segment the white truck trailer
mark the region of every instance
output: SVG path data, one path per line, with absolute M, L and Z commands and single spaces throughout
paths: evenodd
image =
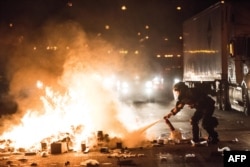
M 218 105 L 221 110 L 234 110 L 242 112 L 249 116 L 250 112 L 250 32 L 250 1 L 238 0 L 221 1 L 211 6 L 187 20 L 183 24 L 183 81 L 193 88 L 199 86 L 204 90 L 205 90 L 215 97 Z

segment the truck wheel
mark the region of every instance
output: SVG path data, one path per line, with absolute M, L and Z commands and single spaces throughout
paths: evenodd
M 225 111 L 226 109 L 225 98 L 222 94 L 218 94 L 217 97 L 217 102 L 219 110 Z
M 219 95 L 219 106 L 220 110 L 224 111 L 228 111 L 230 110 L 230 106 L 228 98 L 226 89 L 224 84 L 223 83 L 220 94 Z
M 227 109 L 226 97 L 222 95 L 220 98 L 220 108 L 222 111 L 226 111 Z
M 250 112 L 248 111 L 250 110 L 249 99 L 248 92 L 246 88 L 243 88 L 243 98 L 242 96 L 244 110 L 244 114 L 247 116 L 248 116 Z

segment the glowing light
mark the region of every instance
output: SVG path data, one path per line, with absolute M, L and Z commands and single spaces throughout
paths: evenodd
M 68 1 L 67 4 L 68 7 L 72 7 L 73 5 L 74 4 L 70 1 Z
M 43 83 L 41 81 L 37 81 L 37 85 L 36 83 L 38 89 L 42 89 L 43 87 Z
M 179 78 L 174 78 L 174 84 L 175 84 L 181 81 Z
M 121 10 L 125 11 L 126 9 L 127 11 L 127 8 L 124 4 L 121 8 Z
M 166 58 L 172 58 L 174 56 L 171 54 L 167 54 L 163 56 Z
M 211 54 L 218 53 L 218 51 L 214 50 L 188 50 L 190 51 L 185 51 L 185 52 L 193 54 L 198 53 L 204 53 Z
M 122 54 L 128 54 L 128 51 L 126 50 L 120 50 L 119 53 Z
M 105 25 L 105 29 L 107 30 L 111 28 L 110 27 L 109 25 Z
M 181 10 L 181 7 L 179 6 L 176 7 L 177 10 Z
M 152 84 L 153 85 L 151 81 L 147 81 L 145 84 L 146 87 L 148 88 L 152 88 Z

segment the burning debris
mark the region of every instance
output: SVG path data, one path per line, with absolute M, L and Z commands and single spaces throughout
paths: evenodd
M 88 153 L 90 150 L 95 151 L 99 151 L 102 153 L 110 153 L 110 149 L 123 149 L 128 147 L 126 145 L 123 147 L 124 142 L 129 144 L 132 141 L 126 141 L 126 139 L 130 140 L 130 136 L 129 138 L 122 138 L 112 137 L 114 138 L 109 137 L 109 134 L 104 134 L 103 131 L 97 131 L 96 135 L 92 134 L 94 135 L 88 139 L 90 140 L 80 143 L 80 146 L 81 150 L 74 150 L 75 143 L 74 142 L 75 140 L 73 135 L 69 133 L 60 133 L 58 136 L 54 135 L 45 139 L 43 139 L 40 143 L 40 147 L 36 145 L 29 148 L 18 148 L 14 147 L 14 141 L 9 140 L 2 140 L 0 143 L 1 148 L 0 152 L 3 153 L 13 153 L 11 154 L 23 153 L 26 155 L 35 155 L 39 153 L 42 157 L 46 157 L 50 154 L 60 154 L 70 152 L 80 151 L 84 153 Z M 122 155 L 131 156 L 134 156 L 131 154 L 126 154 L 128 153 L 121 154 L 119 153 L 120 157 Z M 132 134 L 136 133 L 140 134 L 143 132 L 140 130 L 133 132 Z M 138 144 L 138 141 L 135 143 Z M 87 144 L 91 143 L 91 145 Z M 150 143 L 150 141 L 147 142 Z
M 61 153 L 69 151 L 82 151 L 87 153 L 91 149 L 95 149 L 97 144 L 101 144 L 103 147 L 114 148 L 118 142 L 128 147 L 133 147 L 140 146 L 146 139 L 144 133 L 147 129 L 137 131 L 139 127 L 145 127 L 138 121 L 132 107 L 120 102 L 114 90 L 115 82 L 107 86 L 107 79 L 111 75 L 122 70 L 126 65 L 126 70 L 130 69 L 116 53 L 120 53 L 108 43 L 100 38 L 91 38 L 85 34 L 83 30 L 75 23 L 69 22 L 58 25 L 48 23 L 47 27 L 43 27 L 37 38 L 34 36 L 30 39 L 26 35 L 23 39 L 17 46 L 8 60 L 9 64 L 6 67 L 10 82 L 9 85 L 9 93 L 18 104 L 18 109 L 14 114 L 0 118 L 1 123 L 0 130 L 0 152 L 45 152 L 49 150 L 53 153 Z M 96 136 L 96 132 L 101 130 L 109 133 L 100 136 Z M 134 71 L 133 62 L 138 62 L 130 59 L 132 70 Z M 139 136 L 136 138 L 132 137 L 135 133 Z M 85 145 L 85 150 L 81 147 Z
M 72 150 L 81 150 L 81 145 L 84 144 L 88 147 L 94 147 L 97 142 L 108 145 L 108 147 L 114 147 L 117 142 L 124 141 L 128 147 L 132 147 L 138 145 L 141 141 L 145 140 L 144 132 L 156 123 L 138 130 L 128 130 L 129 127 L 125 127 L 123 120 L 121 120 L 118 112 L 119 108 L 119 103 L 115 104 L 114 102 L 102 102 L 104 109 L 100 109 L 100 107 L 95 105 L 90 108 L 78 102 L 78 98 L 74 98 L 72 93 L 69 92 L 62 96 L 56 92 L 53 92 L 51 88 L 45 87 L 39 80 L 38 84 L 40 89 L 45 91 L 46 95 L 40 97 L 44 105 L 45 109 L 43 114 L 39 114 L 34 111 L 30 111 L 25 114 L 21 120 L 21 124 L 5 131 L 1 137 L 3 139 L 0 143 L 0 147 L 2 151 L 13 151 L 20 148 L 24 148 L 30 151 L 40 151 L 41 146 L 43 151 L 61 142 L 61 146 L 66 144 L 60 152 L 66 152 Z M 101 127 L 109 130 L 111 134 L 104 134 L 99 130 L 97 135 L 92 132 Z M 100 120 L 101 117 L 96 117 L 100 112 L 106 112 L 107 116 Z M 83 107 L 88 109 L 85 110 L 92 110 L 88 112 L 81 111 Z M 138 135 L 138 138 L 133 138 L 134 133 Z M 21 132 L 23 139 L 18 138 Z M 126 110 L 126 117 L 130 112 Z M 138 127 L 137 123 L 133 128 Z M 97 124 L 92 124 L 91 122 L 95 122 Z M 57 120 L 56 124 L 53 120 Z M 126 105 L 121 107 L 126 108 Z
M 119 125 L 115 126 L 111 129 L 111 133 L 113 133 L 113 137 L 108 134 L 102 134 L 102 131 L 98 131 L 97 136 L 93 133 L 94 129 L 99 126 L 99 122 L 97 127 L 93 126 L 86 117 L 89 118 L 96 119 L 94 112 L 93 117 L 88 115 L 89 113 L 80 112 L 77 108 L 71 112 L 67 113 L 66 111 L 71 106 L 66 106 L 63 108 L 64 103 L 73 103 L 72 105 L 77 104 L 71 99 L 65 99 L 69 97 L 58 96 L 49 89 L 45 88 L 47 95 L 40 97 L 44 102 L 47 113 L 42 115 L 38 115 L 33 112 L 29 112 L 24 116 L 22 120 L 22 124 L 13 128 L 9 132 L 7 131 L 3 134 L 2 138 L 7 138 L 7 140 L 3 139 L 0 144 L 2 151 L 11 151 L 11 149 L 24 148 L 33 151 L 38 151 L 41 143 L 43 152 L 44 149 L 50 149 L 51 144 L 54 143 L 63 142 L 67 143 L 63 152 L 71 150 L 79 150 L 82 143 L 86 144 L 89 147 L 93 147 L 97 142 L 112 143 L 112 140 L 119 140 L 128 136 L 130 132 L 124 127 L 123 122 L 118 120 L 118 112 L 115 117 L 114 114 L 116 112 L 116 107 L 112 104 L 106 109 L 111 117 L 104 124 L 102 119 L 100 126 L 109 123 L 110 125 L 103 128 L 106 128 L 113 125 Z M 22 133 L 22 135 L 26 139 L 19 140 L 18 134 Z M 56 119 L 63 118 L 54 124 L 50 120 Z M 82 117 L 83 119 L 76 117 L 76 119 L 72 119 L 74 114 Z M 64 126 L 68 122 L 73 123 L 73 122 L 78 125 L 70 125 Z M 47 129 L 38 133 L 36 133 L 37 129 Z M 62 130 L 64 129 L 68 131 L 63 133 L 57 130 Z M 45 119 L 49 124 L 47 125 L 43 123 Z M 100 120 L 97 118 L 97 122 Z M 57 123 L 60 125 L 58 127 Z M 50 136 L 47 134 L 52 134 Z M 133 139 L 129 139 L 132 140 L 136 141 Z M 58 133 L 54 132 L 58 131 Z

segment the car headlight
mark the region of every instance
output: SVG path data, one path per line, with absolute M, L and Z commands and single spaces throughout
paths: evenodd
M 151 94 L 153 90 L 153 85 L 152 81 L 147 81 L 145 84 L 145 89 L 147 90 L 145 90 L 147 94 Z
M 129 84 L 126 82 L 122 82 L 121 87 L 121 93 L 124 94 L 128 94 L 129 90 Z

